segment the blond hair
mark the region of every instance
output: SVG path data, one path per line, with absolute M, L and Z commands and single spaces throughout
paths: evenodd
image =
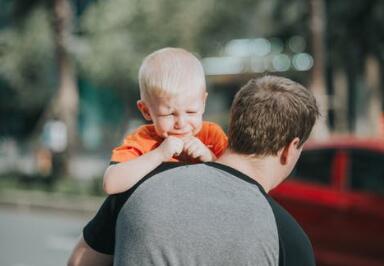
M 284 147 L 297 137 L 300 139 L 299 148 L 306 141 L 319 114 L 317 103 L 312 93 L 307 89 L 301 85 L 289 79 L 275 76 L 265 76 L 258 79 L 253 79 L 240 89 L 236 95 L 231 108 L 231 113 L 229 129 L 229 148 L 234 151 L 243 154 L 260 156 L 271 155 L 276 155 L 279 150 Z
M 173 48 L 167 47 L 153 52 L 144 59 L 139 71 L 139 75 L 140 95 L 142 99 L 154 95 L 158 96 L 169 95 L 178 95 L 193 91 L 200 90 L 205 91 L 205 74 L 201 63 L 192 53 L 180 48 Z

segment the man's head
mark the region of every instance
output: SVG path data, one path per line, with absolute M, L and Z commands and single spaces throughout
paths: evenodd
M 300 148 L 308 138 L 316 120 L 319 115 L 319 111 L 314 97 L 311 92 L 299 84 L 286 78 L 274 76 L 265 76 L 258 79 L 252 79 L 244 86 L 240 90 L 236 95 L 231 108 L 231 113 L 229 129 L 229 148 L 236 153 L 249 155 L 260 156 L 277 155 L 279 151 L 288 145 L 296 138 L 298 139 L 296 146 Z
M 202 116 L 205 110 L 206 90 L 205 77 L 203 68 L 199 60 L 192 54 L 180 48 L 165 48 L 156 51 L 145 58 L 139 71 L 139 80 L 141 100 L 136 104 L 146 120 L 151 120 L 154 124 L 157 134 L 162 137 L 166 137 L 172 135 L 181 137 L 196 134 L 200 131 L 202 124 Z

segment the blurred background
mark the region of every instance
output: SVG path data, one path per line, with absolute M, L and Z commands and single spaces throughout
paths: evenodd
M 94 214 L 103 198 L 101 178 L 109 162 L 112 148 L 120 144 L 126 133 L 144 123 L 135 106 L 139 96 L 137 74 L 142 59 L 154 50 L 168 46 L 184 48 L 196 54 L 202 61 L 207 75 L 208 101 L 205 119 L 219 123 L 223 128 L 227 127 L 229 107 L 236 92 L 250 78 L 270 73 L 285 76 L 301 83 L 313 91 L 321 107 L 322 115 L 312 134 L 310 142 L 329 142 L 346 154 L 346 144 L 360 143 L 352 149 L 375 149 L 374 157 L 368 157 L 369 169 L 377 175 L 372 186 L 376 191 L 363 190 L 361 201 L 352 204 L 361 206 L 366 197 L 375 197 L 367 206 L 383 203 L 384 171 L 378 170 L 383 163 L 384 148 L 380 150 L 384 137 L 383 101 L 384 61 L 384 1 L 378 0 L 198 0 L 192 1 L 180 0 L 0 0 L 0 261 L 0 265 L 64 265 L 84 223 Z M 346 257 L 353 258 L 354 250 L 332 246 L 326 253 L 318 251 L 319 245 L 314 243 L 320 265 L 383 265 L 384 243 L 380 240 L 363 255 L 366 260 L 351 259 L 358 264 L 346 263 Z M 317 182 L 310 171 L 305 181 L 321 189 L 328 185 L 333 192 L 339 189 L 344 196 L 349 190 L 349 181 L 343 187 L 339 184 L 351 170 L 353 161 L 341 155 L 327 165 L 330 170 L 322 175 L 335 179 L 338 185 Z M 300 167 L 319 173 L 318 169 L 325 167 L 324 156 L 312 156 L 310 160 L 305 159 Z M 376 210 L 378 217 L 373 218 L 363 211 L 358 218 L 375 219 L 384 223 L 384 212 Z M 292 211 L 295 217 L 302 223 L 309 222 L 301 217 L 302 211 Z M 345 204 L 343 196 L 319 194 L 319 198 L 339 197 Z M 382 231 L 381 227 L 359 224 L 377 229 L 372 235 Z M 340 204 L 344 211 L 350 210 L 352 205 Z M 281 198 L 282 203 L 290 210 L 290 205 Z M 329 200 L 312 203 L 325 205 Z M 285 195 L 296 188 L 286 188 Z M 350 193 L 361 193 L 354 187 Z M 309 164 L 319 158 L 319 164 Z M 320 221 L 310 220 L 312 226 Z M 335 217 L 345 216 L 339 212 Z M 359 231 L 359 227 L 350 230 Z

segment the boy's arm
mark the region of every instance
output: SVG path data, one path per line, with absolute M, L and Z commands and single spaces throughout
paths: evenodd
M 104 175 L 103 185 L 104 191 L 108 194 L 113 194 L 120 193 L 126 191 L 132 187 L 142 178 L 158 166 L 163 162 L 164 158 L 160 151 L 156 149 L 134 159 L 124 162 L 112 165 L 108 167 Z
M 104 191 L 109 194 L 114 194 L 126 191 L 132 187 L 146 175 L 162 163 L 162 162 L 167 161 L 177 154 L 181 153 L 184 144 L 182 140 L 172 136 L 165 139 L 158 148 L 155 149 L 132 160 L 109 166 L 104 174 L 103 183 Z

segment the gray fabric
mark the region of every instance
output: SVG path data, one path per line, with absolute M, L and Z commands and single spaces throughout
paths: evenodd
M 279 243 L 276 223 L 271 207 L 257 186 L 219 169 L 201 164 L 175 168 L 155 175 L 140 185 L 127 201 L 121 210 L 117 219 L 116 230 L 116 240 L 114 266 L 127 265 L 278 265 Z

